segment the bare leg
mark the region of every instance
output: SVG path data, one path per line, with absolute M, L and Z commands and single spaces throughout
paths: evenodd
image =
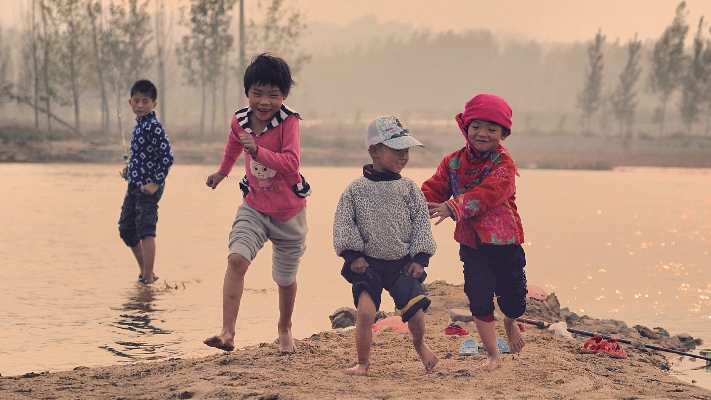
M 290 286 L 279 286 L 278 292 L 279 294 L 279 307 L 280 315 L 278 325 L 279 351 L 282 353 L 292 353 L 296 351 L 295 345 L 293 339 L 291 330 L 292 326 L 292 318 L 297 290 L 297 284 L 295 280 Z
M 234 350 L 234 345 L 235 327 L 244 287 L 244 278 L 250 263 L 242 256 L 238 254 L 231 254 L 228 258 L 228 265 L 223 284 L 223 326 L 220 334 L 209 338 L 203 341 L 206 345 L 227 351 Z
M 361 376 L 366 375 L 369 367 L 369 356 L 372 343 L 372 326 L 374 322 L 376 313 L 376 308 L 372 299 L 366 291 L 362 291 L 359 297 L 357 311 L 356 332 L 355 336 L 358 361 L 357 365 L 344 371 L 346 375 L 356 375 Z
M 492 371 L 500 367 L 503 361 L 503 357 L 498 349 L 495 328 L 495 321 L 487 322 L 475 318 L 475 322 L 479 334 L 486 349 L 487 355 L 487 361 L 483 364 L 477 367 L 477 370 Z
M 132 252 L 138 264 L 139 268 L 139 274 L 142 278 L 143 274 L 143 263 L 144 265 L 143 256 L 143 249 L 142 244 L 139 240 L 139 243 L 135 246 L 131 247 Z
M 143 261 L 141 274 L 146 282 L 151 285 L 154 282 L 155 278 L 153 271 L 156 251 L 155 237 L 151 236 L 146 236 L 141 240 L 142 254 L 142 259 Z
M 507 336 L 507 340 L 510 346 L 512 353 L 518 353 L 525 346 L 525 342 L 518 326 L 515 319 L 504 316 L 504 325 L 506 332 Z
M 425 326 L 424 313 L 422 310 L 418 310 L 416 314 L 408 321 L 408 325 L 409 329 L 412 334 L 412 342 L 427 372 L 429 372 L 433 370 L 439 361 L 435 354 L 429 348 L 424 341 Z

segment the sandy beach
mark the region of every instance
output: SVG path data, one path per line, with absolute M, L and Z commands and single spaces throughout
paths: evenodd
M 519 355 L 507 354 L 502 368 L 489 373 L 477 371 L 476 367 L 485 361 L 485 352 L 469 357 L 458 355 L 459 345 L 466 336 L 447 336 L 443 331 L 450 322 L 450 309 L 466 309 L 466 299 L 460 287 L 437 281 L 426 285 L 432 304 L 426 314 L 427 343 L 441 360 L 433 372 L 426 373 L 411 343 L 408 333 L 383 332 L 375 334 L 368 377 L 344 376 L 343 369 L 353 366 L 355 360 L 354 329 L 347 329 L 322 332 L 297 341 L 297 354 L 279 355 L 277 343 L 262 343 L 228 353 L 219 351 L 209 357 L 175 359 L 131 365 L 90 368 L 79 366 L 70 371 L 54 373 L 29 373 L 19 376 L 0 377 L 0 399 L 407 399 L 711 399 L 711 391 L 679 380 L 668 373 L 669 353 L 622 344 L 629 357 L 617 359 L 604 354 L 581 354 L 580 350 L 587 337 L 582 335 L 569 340 L 551 331 L 526 324 L 526 345 Z M 527 311 L 527 316 L 536 319 L 552 318 L 537 303 Z M 497 324 L 498 333 L 504 337 L 503 325 Z M 478 339 L 475 331 L 470 335 Z

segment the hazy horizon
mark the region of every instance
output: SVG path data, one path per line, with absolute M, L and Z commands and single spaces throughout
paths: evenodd
M 527 41 L 575 43 L 591 40 L 599 28 L 611 43 L 618 39 L 623 43 L 637 35 L 641 41 L 657 39 L 673 19 L 674 11 L 682 0 L 656 0 L 651 2 L 644 0 L 584 0 L 572 2 L 565 0 L 507 0 L 503 1 L 487 0 L 454 0 L 438 3 L 434 10 L 430 0 L 361 0 L 357 2 L 342 0 L 285 0 L 286 5 L 303 12 L 307 24 L 314 23 L 343 27 L 365 16 L 375 16 L 380 23 L 391 21 L 410 26 L 414 29 L 428 29 L 436 33 L 451 30 L 457 32 L 485 29 L 495 34 Z M 3 0 L 0 4 L 0 23 L 4 27 L 15 26 L 32 0 Z M 698 23 L 700 16 L 711 16 L 711 0 L 687 0 L 688 22 L 695 27 Z M 256 10 L 257 1 L 247 0 L 245 4 L 246 13 L 250 18 Z M 168 0 L 175 10 L 182 5 L 190 4 L 188 0 Z

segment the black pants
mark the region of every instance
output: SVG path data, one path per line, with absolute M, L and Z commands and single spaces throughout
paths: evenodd
M 426 272 L 418 279 L 414 278 L 412 274 L 408 274 L 405 269 L 411 262 L 411 257 L 407 256 L 399 260 L 380 260 L 365 256 L 369 266 L 364 273 L 356 273 L 351 270 L 349 263 L 344 263 L 341 274 L 352 286 L 354 305 L 358 308 L 358 299 L 363 291 L 367 292 L 376 306 L 376 310 L 380 309 L 382 290 L 387 290 L 393 299 L 396 307 L 401 313 L 402 322 L 407 322 L 421 308 L 424 312 L 432 302 L 425 296 L 426 292 L 422 284 L 426 278 Z
M 508 318 L 518 318 L 525 312 L 527 291 L 526 284 L 526 278 L 524 268 L 526 264 L 524 251 L 521 245 L 493 245 L 483 244 L 475 248 L 460 244 L 460 259 L 463 263 L 464 281 L 464 290 L 470 302 L 470 309 L 473 316 L 485 317 L 492 314 L 495 308 L 493 300 L 495 294 L 500 309 Z

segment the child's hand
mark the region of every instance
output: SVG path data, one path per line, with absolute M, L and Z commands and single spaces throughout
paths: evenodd
M 148 184 L 141 187 L 140 190 L 143 194 L 150 195 L 152 195 L 159 189 L 160 185 L 154 182 Z
M 240 141 L 244 147 L 245 152 L 247 152 L 252 158 L 256 157 L 258 150 L 258 146 L 255 144 L 253 136 L 248 134 L 240 135 L 239 138 Z
M 364 273 L 369 265 L 367 261 L 362 257 L 359 257 L 351 262 L 351 270 L 356 273 Z
M 206 185 L 214 190 L 218 185 L 226 176 L 219 173 L 220 172 L 216 172 L 208 176 L 206 183 Z
M 124 166 L 121 172 L 119 172 L 120 176 L 124 179 L 127 179 L 127 165 L 124 165 Z
M 407 267 L 407 274 L 412 273 L 412 275 L 415 279 L 419 279 L 422 275 L 424 272 L 424 268 L 425 267 L 420 264 L 415 262 L 411 262 Z
M 451 211 L 448 206 L 444 203 L 439 203 L 427 202 L 428 211 L 431 219 L 436 218 L 440 219 L 434 223 L 437 225 L 447 218 L 452 216 Z

